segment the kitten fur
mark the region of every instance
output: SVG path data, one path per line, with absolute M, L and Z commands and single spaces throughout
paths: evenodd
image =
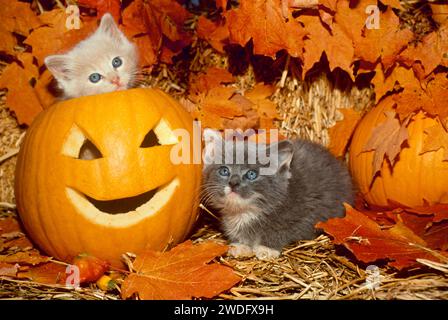
M 314 226 L 319 221 L 323 221 L 333 217 L 342 217 L 344 213 L 343 201 L 350 204 L 354 201 L 352 180 L 345 165 L 335 158 L 323 146 L 304 140 L 286 141 L 278 142 L 278 168 L 274 175 L 260 175 L 252 182 L 244 175 L 251 169 L 258 171 L 263 167 L 258 158 L 255 164 L 247 164 L 247 154 L 256 148 L 256 144 L 247 142 L 240 146 L 236 145 L 235 149 L 244 148 L 245 164 L 223 164 L 209 163 L 204 166 L 202 196 L 204 204 L 218 210 L 222 216 L 222 227 L 232 246 L 230 254 L 240 256 L 255 254 L 258 258 L 265 259 L 277 257 L 284 246 L 298 240 L 314 238 L 318 233 Z M 233 141 L 223 141 L 218 132 L 215 142 L 206 141 L 205 154 L 205 161 L 220 159 L 224 163 L 224 154 L 232 151 Z M 229 176 L 224 177 L 219 174 L 219 169 L 225 165 L 230 171 Z M 222 155 L 216 152 L 217 140 L 223 151 Z M 267 147 L 267 154 L 270 154 L 271 147 Z M 235 162 L 236 151 L 232 156 Z
M 120 90 L 124 90 L 134 86 L 138 69 L 138 55 L 136 46 L 126 38 L 115 23 L 113 17 L 109 14 L 105 14 L 102 18 L 99 26 L 93 34 L 84 40 L 78 43 L 75 47 L 65 54 L 46 56 L 45 64 L 57 81 L 59 89 L 63 92 L 61 98 L 66 99 L 98 94 Z M 93 83 L 89 80 L 89 76 L 94 73 L 101 74 L 101 79 L 98 83 Z M 122 61 L 122 65 L 116 68 L 113 67 L 112 60 L 118 56 Z

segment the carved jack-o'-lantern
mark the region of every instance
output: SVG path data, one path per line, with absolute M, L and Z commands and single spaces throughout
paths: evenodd
M 86 252 L 119 265 L 121 253 L 138 252 L 147 247 L 158 250 L 165 248 L 167 244 L 180 242 L 186 237 L 196 218 L 201 171 L 200 164 L 174 164 L 170 158 L 171 149 L 180 143 L 173 130 L 183 128 L 193 137 L 193 123 L 189 114 L 175 101 L 160 91 L 149 89 L 134 89 L 100 95 L 79 98 L 60 102 L 41 113 L 28 130 L 19 154 L 16 171 L 16 200 L 21 220 L 32 239 L 49 254 L 67 262 L 79 253 Z

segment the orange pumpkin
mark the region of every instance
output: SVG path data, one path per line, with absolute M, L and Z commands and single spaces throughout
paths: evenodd
M 438 203 L 448 203 L 448 161 L 443 161 L 444 153 L 443 147 L 436 151 L 422 152 L 427 136 L 425 130 L 432 127 L 441 125 L 436 119 L 428 116 L 423 112 L 419 112 L 411 118 L 407 128 L 409 136 L 407 143 L 401 150 L 392 168 L 388 160 L 384 159 L 379 174 L 374 175 L 373 163 L 374 151 L 363 152 L 364 148 L 372 135 L 372 131 L 386 120 L 385 112 L 393 110 L 394 104 L 392 98 L 388 97 L 373 109 L 362 119 L 353 136 L 349 152 L 350 168 L 351 173 L 365 199 L 369 204 L 384 207 L 393 207 L 389 200 L 393 202 L 412 207 Z
M 71 261 L 77 254 L 85 252 L 120 266 L 120 256 L 126 252 L 138 253 L 147 247 L 158 250 L 181 241 L 186 237 L 196 219 L 201 173 L 201 166 L 197 164 L 174 164 L 170 159 L 170 151 L 174 147 L 179 150 L 180 141 L 172 130 L 181 128 L 186 130 L 193 140 L 193 121 L 189 114 L 174 100 L 161 91 L 150 89 L 133 89 L 100 95 L 84 97 L 60 102 L 41 113 L 29 128 L 19 154 L 16 171 L 15 193 L 18 211 L 25 227 L 32 239 L 47 253 L 65 261 Z M 86 157 L 81 157 L 83 150 L 89 150 Z

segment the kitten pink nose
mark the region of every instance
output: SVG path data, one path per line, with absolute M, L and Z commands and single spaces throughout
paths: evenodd
M 115 76 L 111 79 L 111 83 L 115 85 L 120 86 L 121 84 L 120 85 L 120 80 L 119 76 Z

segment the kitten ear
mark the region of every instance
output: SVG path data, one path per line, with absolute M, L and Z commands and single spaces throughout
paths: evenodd
M 44 61 L 45 64 L 49 70 L 57 80 L 67 80 L 69 79 L 70 69 L 70 58 L 66 55 L 50 55 L 52 56 L 47 56 Z
M 115 21 L 113 17 L 110 13 L 105 13 L 101 19 L 101 21 L 98 30 L 99 31 L 117 41 L 122 40 L 123 35 L 122 33 L 115 22 Z
M 208 142 L 214 141 L 218 142 L 222 141 L 222 136 L 220 132 L 220 131 L 208 128 L 205 128 L 203 132 L 203 137 L 204 141 L 207 145 Z
M 215 162 L 215 159 L 222 153 L 222 149 L 223 139 L 220 132 L 212 129 L 206 128 L 203 132 L 204 145 L 203 156 L 203 160 L 206 165 Z
M 277 143 L 278 157 L 278 171 L 285 169 L 289 169 L 293 156 L 294 151 L 292 142 L 288 140 L 283 140 Z

